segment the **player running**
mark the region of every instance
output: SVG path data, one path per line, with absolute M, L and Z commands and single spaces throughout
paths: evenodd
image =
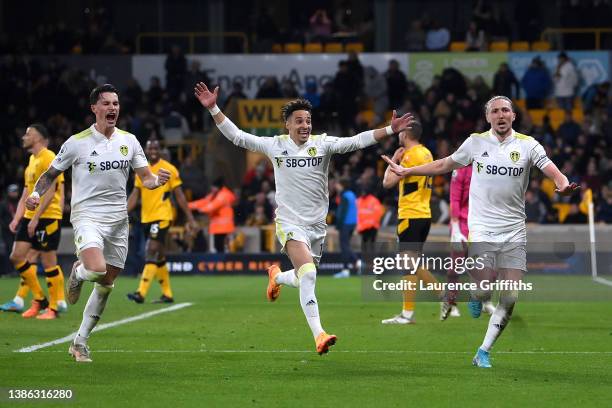
M 86 340 L 101 317 L 115 280 L 124 267 L 128 249 L 128 222 L 126 196 L 126 187 L 130 166 L 140 178 L 145 188 L 154 189 L 164 185 L 171 176 L 167 170 L 160 168 L 156 176 L 151 172 L 144 153 L 135 136 L 115 127 L 119 116 L 120 108 L 118 92 L 114 86 L 106 84 L 97 87 L 90 93 L 90 106 L 97 120 L 91 127 L 70 137 L 64 144 L 46 172 L 42 174 L 26 202 L 26 208 L 33 211 L 40 203 L 40 199 L 62 173 L 72 166 L 72 179 L 71 222 L 74 228 L 75 243 L 79 260 L 74 263 L 68 282 L 67 299 L 71 305 L 78 301 L 84 281 L 96 282 L 84 310 L 82 322 L 75 338 L 68 349 L 77 362 L 92 362 Z
M 499 280 L 520 282 L 526 270 L 526 235 L 524 195 L 529 183 L 529 174 L 532 166 L 538 167 L 545 175 L 553 180 L 559 194 L 569 195 L 579 187 L 574 183 L 569 183 L 567 178 L 547 156 L 542 146 L 533 138 L 514 131 L 511 126 L 516 117 L 511 100 L 504 96 L 494 96 L 485 105 L 486 120 L 492 126 L 489 131 L 479 134 L 471 134 L 453 155 L 419 167 L 405 168 L 393 162 L 390 158 L 383 156 L 393 172 L 402 177 L 414 175 L 438 175 L 472 164 L 472 180 L 470 189 L 468 222 L 471 242 L 469 250 L 470 256 L 479 257 L 485 264 L 485 269 L 471 275 L 477 281 L 493 279 L 495 271 Z M 500 292 L 500 299 L 490 319 L 486 335 L 473 360 L 474 365 L 484 368 L 491 368 L 489 353 L 493 345 L 509 322 L 519 291 L 510 290 Z M 473 293 L 468 306 L 474 318 L 480 317 L 483 301 L 491 300 L 492 292 L 481 290 Z
M 282 273 L 277 266 L 268 269 L 269 278 L 267 296 L 270 301 L 275 301 L 280 293 L 281 285 L 299 287 L 300 304 L 316 343 L 316 349 L 319 354 L 327 353 L 337 340 L 336 336 L 327 334 L 321 326 L 318 304 L 315 294 L 315 287 L 317 267 L 321 257 L 326 231 L 325 219 L 328 211 L 328 167 L 332 154 L 351 152 L 374 144 L 394 133 L 402 131 L 412 124 L 413 118 L 409 113 L 397 118 L 394 112 L 390 125 L 385 128 L 367 131 L 348 138 L 331 137 L 326 135 L 311 135 L 311 104 L 302 98 L 292 101 L 283 106 L 282 113 L 288 134 L 271 137 L 259 137 L 242 131 L 222 113 L 216 104 L 219 87 L 212 92 L 201 82 L 195 86 L 195 95 L 202 105 L 207 108 L 224 136 L 236 145 L 250 150 L 264 153 L 272 161 L 276 183 L 276 201 L 278 205 L 275 219 L 277 236 L 282 246 L 282 252 L 286 253 L 295 268 Z

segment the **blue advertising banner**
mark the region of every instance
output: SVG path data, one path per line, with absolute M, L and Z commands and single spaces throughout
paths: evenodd
M 609 80 L 610 58 L 608 51 L 567 51 L 566 53 L 578 69 L 580 77 L 579 94 L 582 94 L 590 85 L 603 82 Z M 514 52 L 508 53 L 508 61 L 510 68 L 514 73 L 520 82 L 531 62 L 536 56 L 540 57 L 548 69 L 552 76 L 556 70 L 558 51 L 552 51 L 550 52 Z

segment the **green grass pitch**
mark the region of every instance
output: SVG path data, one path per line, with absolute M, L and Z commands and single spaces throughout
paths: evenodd
M 316 286 L 324 328 L 340 338 L 327 356 L 318 356 L 298 302 L 298 291 L 283 287 L 279 301 L 271 305 L 265 298 L 266 277 L 174 277 L 172 283 L 177 302 L 193 302 L 192 306 L 100 331 L 90 338 L 93 364 L 77 364 L 67 355 L 67 342 L 29 353 L 15 353 L 16 349 L 61 338 L 76 330 L 91 286 L 86 286 L 81 300 L 57 321 L 26 320 L 13 313 L 0 313 L 0 406 L 15 407 L 215 407 L 273 407 L 278 406 L 339 407 L 392 406 L 405 407 L 452 406 L 515 407 L 529 405 L 541 407 L 578 406 L 609 406 L 612 393 L 612 289 L 573 277 L 558 278 L 610 292 L 609 302 L 519 302 L 516 306 L 513 319 L 492 352 L 492 370 L 471 367 L 471 359 L 485 333 L 488 315 L 476 320 L 469 317 L 464 303 L 460 305 L 463 316 L 439 322 L 437 303 L 417 303 L 415 326 L 382 326 L 379 321 L 398 312 L 401 305 L 395 302 L 363 302 L 359 277 L 342 280 L 320 277 Z M 132 303 L 124 295 L 137 287 L 137 279 L 127 277 L 118 279 L 101 322 L 107 323 L 169 306 Z M 73 401 L 8 401 L 7 389 L 73 389 Z M 13 297 L 17 279 L 0 280 L 0 301 Z M 159 297 L 159 288 L 154 284 L 146 302 Z

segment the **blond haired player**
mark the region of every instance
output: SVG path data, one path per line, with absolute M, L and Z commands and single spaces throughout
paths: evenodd
M 469 256 L 480 258 L 486 267 L 482 270 L 473 272 L 472 277 L 477 281 L 492 280 L 496 270 L 498 279 L 517 283 L 521 281 L 526 269 L 525 192 L 528 186 L 530 168 L 535 166 L 555 182 L 558 194 L 569 195 L 579 187 L 574 183 L 569 183 L 567 178 L 547 156 L 542 145 L 533 138 L 514 131 L 512 125 L 516 117 L 511 100 L 504 96 L 494 96 L 485 105 L 486 120 L 491 126 L 490 130 L 480 134 L 472 134 L 452 155 L 421 166 L 405 168 L 393 162 L 390 158 L 383 156 L 394 173 L 402 177 L 414 175 L 434 175 L 443 174 L 467 165 L 472 164 L 472 176 L 469 197 L 468 225 L 470 234 Z M 476 367 L 491 368 L 489 352 L 510 320 L 519 293 L 515 289 L 500 292 L 500 299 L 490 319 L 486 335 L 472 362 Z M 479 317 L 482 310 L 482 302 L 491 299 L 491 291 L 480 290 L 472 293 L 473 300 L 469 302 L 468 306 L 473 317 Z

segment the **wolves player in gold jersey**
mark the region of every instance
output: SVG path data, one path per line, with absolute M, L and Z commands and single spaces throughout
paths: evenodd
M 169 273 L 166 263 L 164 246 L 166 235 L 173 218 L 173 211 L 170 199 L 173 192 L 175 196 L 177 204 L 186 215 L 188 222 L 187 226 L 188 230 L 195 230 L 197 226 L 181 187 L 182 183 L 178 170 L 170 163 L 160 157 L 161 149 L 160 142 L 155 139 L 151 139 L 147 142 L 145 151 L 152 171 L 156 172 L 158 168 L 163 168 L 171 172 L 170 180 L 163 186 L 154 190 L 143 188 L 142 181 L 136 176 L 134 188 L 128 199 L 128 212 L 132 211 L 141 197 L 141 221 L 145 229 L 146 245 L 145 265 L 137 291 L 127 295 L 128 299 L 138 303 L 143 303 L 153 279 L 157 279 L 162 289 L 162 297 L 152 303 L 173 303 L 173 296 L 169 279 Z
M 23 306 L 23 299 L 31 289 L 33 296 L 32 306 L 21 315 L 25 318 L 55 319 L 59 310 L 66 310 L 66 304 L 64 297 L 64 279 L 62 269 L 58 264 L 56 251 L 60 242 L 62 211 L 64 200 L 64 178 L 61 174 L 42 198 L 40 206 L 35 210 L 26 210 L 25 205 L 26 199 L 33 190 L 36 182 L 56 156 L 48 147 L 48 130 L 41 124 L 31 124 L 22 137 L 24 148 L 31 153 L 28 165 L 24 173 L 25 185 L 16 213 L 9 227 L 17 236 L 9 259 L 20 273 L 21 277 L 20 286 L 13 301 L 1 306 L 2 310 L 19 311 Z M 37 278 L 37 260 L 39 256 L 43 265 L 49 293 L 49 301 L 45 296 Z
M 431 216 L 430 201 L 432 189 L 432 178 L 425 176 L 413 176 L 402 178 L 395 174 L 387 167 L 383 180 L 383 187 L 389 189 L 399 185 L 398 216 L 397 234 L 399 243 L 410 243 L 409 253 L 415 256 L 420 256 L 423 245 L 427 238 L 431 225 Z M 419 142 L 423 131 L 420 122 L 415 122 L 410 129 L 406 129 L 398 135 L 401 147 L 396 150 L 392 160 L 407 168 L 432 162 L 432 153 Z M 403 308 L 401 313 L 391 318 L 382 320 L 382 324 L 413 324 L 415 290 L 406 290 L 403 294 Z M 437 282 L 434 276 L 427 270 L 420 267 L 414 274 L 404 276 L 405 280 L 416 282 L 420 279 L 428 283 Z

